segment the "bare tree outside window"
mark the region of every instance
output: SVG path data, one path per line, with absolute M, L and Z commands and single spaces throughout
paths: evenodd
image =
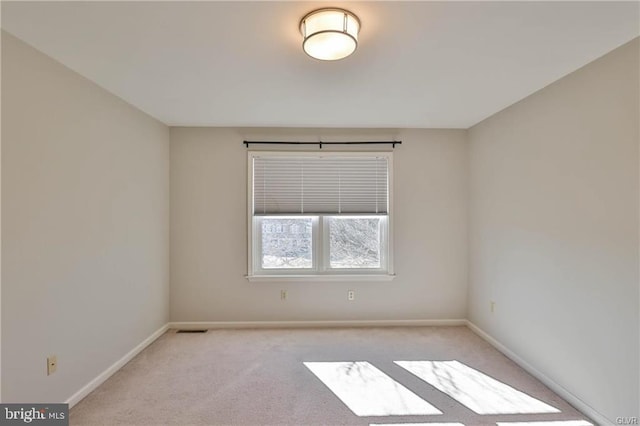
M 329 241 L 330 263 L 331 268 L 380 268 L 380 218 L 347 218 L 333 217 L 328 220 L 329 226 Z

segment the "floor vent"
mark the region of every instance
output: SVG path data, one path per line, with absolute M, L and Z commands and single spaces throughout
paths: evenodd
M 182 330 L 177 330 L 177 333 L 206 333 L 207 331 L 207 329 L 180 329 Z

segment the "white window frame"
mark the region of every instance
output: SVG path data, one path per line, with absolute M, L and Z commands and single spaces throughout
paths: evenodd
M 321 153 L 301 151 L 249 151 L 247 165 L 247 239 L 248 249 L 247 280 L 255 282 L 318 281 L 389 281 L 395 278 L 393 263 L 393 157 L 392 152 L 373 152 L 369 151 L 355 152 L 334 151 Z M 347 214 L 343 215 L 329 214 L 293 214 L 273 215 L 273 217 L 309 217 L 313 218 L 312 244 L 314 268 L 266 269 L 261 268 L 261 218 L 270 216 L 254 216 L 253 171 L 253 158 L 263 156 L 289 156 L 293 157 L 306 155 L 319 157 L 332 156 L 344 157 L 349 156 L 359 157 L 370 156 L 378 156 L 387 158 L 388 170 L 388 211 L 386 215 L 363 214 Z M 382 268 L 347 268 L 341 269 L 329 267 L 329 254 L 328 231 L 325 227 L 326 219 L 333 216 L 352 217 L 383 217 L 385 226 L 381 226 L 381 245 L 380 249 L 381 263 Z

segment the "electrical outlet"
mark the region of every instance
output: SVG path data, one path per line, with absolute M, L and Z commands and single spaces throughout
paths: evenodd
M 355 298 L 355 292 L 353 290 L 349 290 L 348 293 L 348 299 L 349 301 L 353 301 Z
M 51 375 L 55 373 L 57 369 L 57 357 L 56 355 L 52 355 L 47 358 L 47 375 Z
M 282 301 L 283 299 L 283 301 L 287 299 L 288 293 L 287 295 L 287 290 L 281 290 L 281 295 L 280 293 L 281 299 Z
M 496 302 L 492 301 L 490 303 L 490 309 L 491 313 L 494 313 L 495 309 L 495 303 Z

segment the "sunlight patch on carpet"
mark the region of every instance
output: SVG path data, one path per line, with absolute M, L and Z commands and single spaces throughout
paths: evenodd
M 417 415 L 432 415 L 443 414 L 439 410 L 388 376 L 368 362 L 304 362 L 305 366 L 329 388 L 349 409 L 359 416 Z
M 534 398 L 457 361 L 395 361 L 395 363 L 456 400 L 478 414 L 522 414 L 545 413 L 557 413 L 561 411 Z
M 594 426 L 593 424 L 583 420 L 572 420 L 568 421 L 545 421 L 523 422 L 497 422 L 497 426 Z

